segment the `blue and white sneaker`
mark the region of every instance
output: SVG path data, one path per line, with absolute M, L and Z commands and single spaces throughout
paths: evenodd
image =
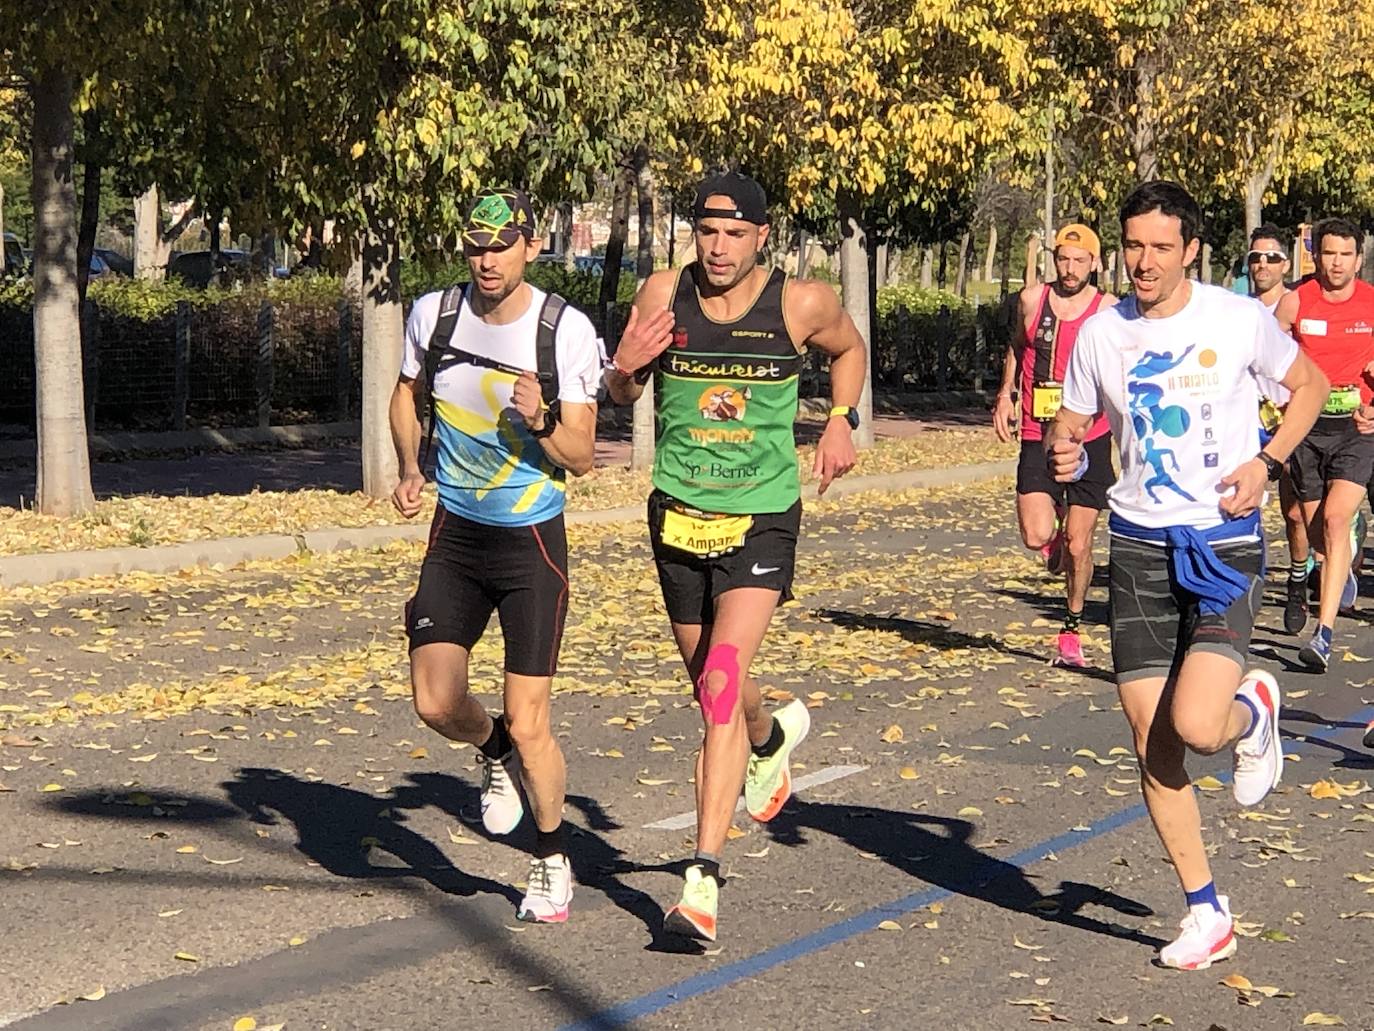
M 1310 642 L 1298 651 L 1298 660 L 1313 670 L 1324 672 L 1328 667 L 1330 660 L 1332 648 L 1332 628 L 1319 625 Z
M 1233 794 L 1238 803 L 1247 807 L 1256 805 L 1280 782 L 1283 763 L 1279 726 L 1281 696 L 1275 677 L 1262 670 L 1251 670 L 1244 677 L 1237 692 L 1237 698 L 1245 700 L 1258 715 L 1253 727 L 1236 742 L 1233 753 Z

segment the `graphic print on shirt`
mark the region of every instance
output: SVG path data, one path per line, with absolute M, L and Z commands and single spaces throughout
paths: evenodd
M 480 375 L 479 390 L 487 410 L 480 411 L 436 398 L 435 407 L 441 481 L 460 490 L 471 490 L 475 501 L 482 504 L 493 491 L 506 487 L 524 486 L 509 510 L 512 514 L 523 515 L 536 507 L 547 490 L 553 492 L 550 499 L 566 491 L 566 482 L 536 440 L 517 427 L 511 417 L 511 407 L 496 393 L 499 385 L 507 397 L 516 377 L 496 370 L 487 370 Z M 513 481 L 524 463 L 524 484 Z
M 1183 363 L 1193 351 L 1196 345 L 1190 345 L 1176 358 L 1172 351 L 1147 351 L 1128 372 L 1127 390 L 1131 420 L 1139 446 L 1140 459 L 1153 470 L 1153 474 L 1142 486 L 1156 505 L 1164 503 L 1157 489 L 1168 489 L 1190 502 L 1197 500 L 1174 480 L 1167 467 L 1171 465 L 1173 473 L 1180 471 L 1177 456 L 1172 448 L 1161 445 L 1158 438 L 1175 439 L 1183 437 L 1191 427 L 1191 418 L 1187 409 L 1179 405 L 1162 405 L 1165 391 L 1161 386 L 1147 381 L 1165 376 Z M 1216 364 L 1215 352 L 1206 349 L 1199 357 L 1199 363 L 1207 369 Z

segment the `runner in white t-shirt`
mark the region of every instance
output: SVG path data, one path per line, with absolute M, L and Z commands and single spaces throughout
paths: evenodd
M 1140 186 L 1128 197 L 1120 213 L 1123 251 L 1134 294 L 1084 324 L 1065 377 L 1062 409 L 1046 434 L 1047 460 L 1057 480 L 1068 482 L 1085 471 L 1084 436 L 1096 412 L 1106 412 L 1118 446 L 1121 474 L 1109 494 L 1111 645 L 1121 702 L 1134 736 L 1146 805 L 1179 877 L 1189 908 L 1179 937 L 1160 951 L 1162 964 L 1196 970 L 1236 951 L 1227 898 L 1216 893 L 1201 835 L 1200 816 L 1184 763 L 1186 749 L 1209 755 L 1234 746 L 1234 794 L 1242 805 L 1255 805 L 1281 776 L 1278 687 L 1270 673 L 1244 669 L 1263 584 L 1264 556 L 1258 513 L 1265 487 L 1312 424 L 1326 398 L 1327 382 L 1267 313 L 1250 299 L 1185 278 L 1199 248 L 1200 209 L 1184 188 L 1157 180 Z M 1258 385 L 1261 376 L 1282 383 L 1291 393 L 1284 423 L 1258 455 Z
M 567 771 L 550 723 L 550 697 L 568 603 L 567 542 L 563 519 L 566 471 L 579 475 L 592 468 L 602 355 L 592 325 L 583 313 L 566 307 L 554 326 L 554 364 L 558 374 L 557 413 L 544 403 L 536 353 L 546 296 L 524 281 L 525 268 L 541 251 L 529 198 L 518 189 L 482 193 L 470 207 L 462 237 L 472 282 L 464 291 L 425 294 L 414 303 L 407 326 L 401 374 L 390 407 L 391 428 L 403 472 L 392 501 L 407 518 L 419 514 L 424 483 L 416 402 L 432 386 L 438 501 L 417 591 L 405 609 L 415 710 L 426 724 L 449 739 L 474 744 L 483 768 L 481 815 L 489 834 L 509 834 L 523 821 L 522 780 L 535 822 L 535 848 L 518 919 L 534 922 L 563 922 L 568 916 L 573 884 L 562 820 Z M 469 692 L 469 657 L 494 611 L 498 611 L 505 642 L 504 713 L 494 720 Z M 456 318 L 446 341 L 436 331 L 445 298 Z M 444 358 L 427 386 L 426 358 L 431 347 Z

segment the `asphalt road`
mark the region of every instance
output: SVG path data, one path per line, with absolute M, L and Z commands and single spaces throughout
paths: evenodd
M 1164 971 L 1150 962 L 1182 914 L 1180 892 L 1140 804 L 1129 738 L 1106 671 L 1058 671 L 1046 665 L 1059 587 L 1015 546 L 1009 483 L 822 505 L 807 516 L 797 602 L 781 611 L 757 671 L 769 690 L 808 698 L 814 723 L 793 770 L 807 786 L 767 827 L 740 816 L 728 847 L 718 946 L 692 950 L 658 932 L 691 851 L 690 828 L 650 826 L 691 811 L 692 758 L 700 723 L 672 654 L 640 527 L 580 528 L 574 535 L 573 606 L 555 715 L 569 767 L 577 893 L 568 925 L 531 928 L 514 920 L 532 832 L 489 841 L 479 823 L 472 749 L 453 748 L 418 723 L 407 701 L 397 614 L 414 581 L 415 548 L 305 558 L 217 573 L 91 581 L 0 594 L 0 761 L 1 1023 L 24 1031 L 231 1028 L 239 1018 L 297 1029 L 544 1028 L 1014 1028 L 1033 1023 L 1244 1029 L 1295 1028 L 1323 1013 L 1353 1028 L 1373 1028 L 1374 798 L 1360 733 L 1374 701 L 1374 602 L 1337 630 L 1348 655 L 1320 677 L 1294 669 L 1297 641 L 1280 632 L 1278 608 L 1265 609 L 1254 658 L 1281 676 L 1291 754 L 1281 788 L 1253 812 L 1233 804 L 1223 757 L 1189 765 L 1220 780 L 1199 792 L 1217 880 L 1240 922 L 1240 954 L 1204 973 Z M 1090 660 L 1105 666 L 1104 590 L 1089 607 Z M 479 688 L 492 689 L 500 643 L 495 630 L 476 655 Z M 1218 983 L 1238 973 L 1252 989 Z

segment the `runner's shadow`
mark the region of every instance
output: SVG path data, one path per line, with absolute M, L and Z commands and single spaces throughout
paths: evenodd
M 813 615 L 847 629 L 868 629 L 895 632 L 913 644 L 926 644 L 936 648 L 988 650 L 1029 659 L 1041 665 L 1050 665 L 1047 656 L 1009 645 L 990 633 L 968 634 L 945 625 L 895 616 L 887 616 L 830 609 L 816 609 Z M 1110 672 L 1093 667 L 1069 670 L 1092 679 L 1114 683 L 1114 677 Z
M 1010 863 L 984 853 L 969 842 L 976 825 L 964 820 L 866 807 L 796 800 L 766 826 L 774 841 L 793 847 L 806 844 L 808 829 L 823 832 L 843 841 L 856 850 L 873 854 L 908 875 L 964 896 L 1038 919 L 1159 949 L 1167 942 L 1136 929 L 1081 914 L 1086 905 L 1101 906 L 1133 918 L 1153 916 L 1152 909 L 1108 890 L 1074 882 L 1062 882 L 1057 891 L 1043 892 L 1024 871 Z
M 1021 602 L 1034 609 L 1040 616 L 1057 622 L 1063 618 L 1065 610 L 1064 595 L 1052 596 L 1032 591 L 1012 588 L 996 588 L 996 593 Z M 1083 617 L 1086 623 L 1106 627 L 1109 622 L 1109 607 L 1107 602 L 1090 599 L 1085 602 Z M 1092 586 L 1106 588 L 1108 585 L 1104 574 L 1100 577 L 1095 576 Z
M 569 795 L 566 800 L 568 805 L 582 814 L 586 828 L 567 822 L 569 855 L 578 886 L 598 890 L 616 906 L 642 923 L 651 936 L 648 951 L 700 953 L 701 947 L 695 943 L 662 933 L 663 909 L 651 896 L 620 879 L 621 874 L 651 869 L 629 863 L 623 851 L 610 844 L 600 832 L 619 830 L 621 826 L 595 800 L 585 796 Z M 448 773 L 410 774 L 409 779 L 425 802 L 465 822 L 478 834 L 490 839 L 473 807 L 464 805 L 463 798 L 472 790 Z M 533 821 L 527 818 L 512 838 L 502 839 L 516 845 L 533 844 Z

